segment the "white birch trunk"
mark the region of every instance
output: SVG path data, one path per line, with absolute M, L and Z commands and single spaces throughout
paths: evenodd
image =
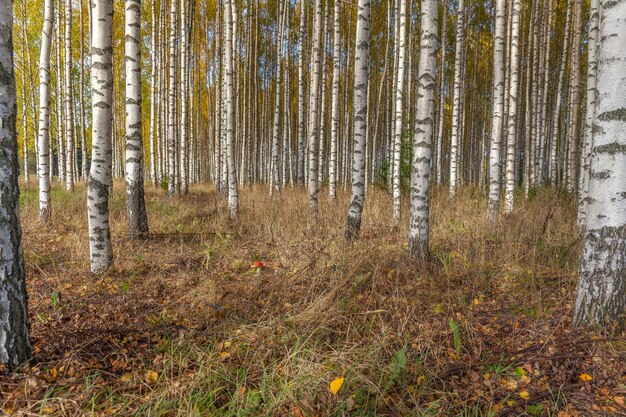
M 39 67 L 40 87 L 40 101 L 39 106 L 40 110 L 38 132 L 38 171 L 39 193 L 39 218 L 41 222 L 48 222 L 51 217 L 50 172 L 50 155 L 49 151 L 50 147 L 50 56 L 54 19 L 54 5 L 53 0 L 45 0 L 44 9 L 44 22 L 42 32 Z
M 167 171 L 168 185 L 167 192 L 169 197 L 174 197 L 176 194 L 176 175 L 175 171 L 176 157 L 176 140 L 175 136 L 176 110 L 176 98 L 175 94 L 176 72 L 176 40 L 177 36 L 176 25 L 176 21 L 178 13 L 177 8 L 177 0 L 171 1 L 170 16 L 170 24 L 169 55 L 170 59 L 169 66 L 168 105 L 168 128 L 167 133 L 168 153 L 168 167 Z
M 304 57 L 305 51 L 304 47 L 305 37 L 305 22 L 306 0 L 300 0 L 301 8 L 300 17 L 299 42 L 298 87 L 298 160 L 297 164 L 298 178 L 298 182 L 303 187 L 305 183 L 305 166 L 306 132 L 305 103 L 305 86 L 304 63 Z
M 148 223 L 144 195 L 143 151 L 142 138 L 142 105 L 141 82 L 141 47 L 140 43 L 141 11 L 141 0 L 125 0 L 125 56 L 126 92 L 126 113 L 125 126 L 126 132 L 125 155 L 125 173 L 127 201 L 128 233 L 132 237 L 148 233 Z
M 450 151 L 450 167 L 449 190 L 450 197 L 455 197 L 458 186 L 458 179 L 459 155 L 458 151 L 459 141 L 459 131 L 461 99 L 461 64 L 463 53 L 463 34 L 465 17 L 464 0 L 459 0 L 456 27 L 456 41 L 454 83 L 452 120 L 452 127 Z
M 74 115 L 73 92 L 73 86 L 72 71 L 71 34 L 72 0 L 66 0 L 65 29 L 65 85 L 66 133 L 66 189 L 74 191 Z
M 331 121 L 330 155 L 329 162 L 329 195 L 331 199 L 336 199 L 337 173 L 337 158 L 338 144 L 339 122 L 339 104 L 340 72 L 340 2 L 335 0 L 333 23 L 334 28 L 333 43 L 333 69 L 332 88 Z
M 506 164 L 505 173 L 505 213 L 509 214 L 513 211 L 515 178 L 516 127 L 518 102 L 519 54 L 519 43 L 520 21 L 521 7 L 520 0 L 514 0 L 512 12 L 512 20 L 510 62 L 511 69 L 509 90 L 508 94 L 509 100 L 507 139 Z
M 415 132 L 413 139 L 413 155 L 412 162 L 409 231 L 408 236 L 409 256 L 419 262 L 425 262 L 428 256 L 429 236 L 429 188 L 431 165 L 432 145 L 434 126 L 434 94 L 436 87 L 436 76 L 438 40 L 438 0 L 422 0 L 421 20 L 420 53 L 418 68 L 418 89 L 417 94 Z
M 365 147 L 367 124 L 367 109 L 368 105 L 367 98 L 369 67 L 370 6 L 370 0 L 358 0 L 356 35 L 356 48 L 354 66 L 354 130 L 352 166 L 352 183 L 351 202 L 349 207 L 345 231 L 345 236 L 348 241 L 358 239 L 360 234 L 365 188 Z
M 91 271 L 95 274 L 102 274 L 112 266 L 113 258 L 110 235 L 108 202 L 112 171 L 112 114 L 113 92 L 112 50 L 113 42 L 113 0 L 92 0 L 93 27 L 91 53 L 92 57 L 91 79 L 92 95 L 92 163 L 90 169 L 90 179 L 88 184 L 87 199 L 91 265 Z
M 157 65 L 157 53 L 156 2 L 152 0 L 151 5 L 151 78 L 150 123 L 150 135 L 149 139 L 150 155 L 150 176 L 153 187 L 157 187 L 156 153 L 155 149 L 157 148 L 157 131 L 157 114 L 156 114 L 158 95 L 159 95 L 158 89 L 157 78 L 158 69 Z
M 228 172 L 228 205 L 231 219 L 237 219 L 238 213 L 238 189 L 237 174 L 235 156 L 235 140 L 234 136 L 235 130 L 235 108 L 234 85 L 233 80 L 234 76 L 233 65 L 233 27 L 232 20 L 233 18 L 231 4 L 232 0 L 226 0 L 226 8 L 224 12 L 225 17 L 226 41 L 225 53 L 226 69 L 225 75 L 226 81 L 226 161 Z
M 591 151 L 593 144 L 593 124 L 595 115 L 598 93 L 597 86 L 599 31 L 599 6 L 600 0 L 591 0 L 590 7 L 589 39 L 588 46 L 587 98 L 585 120 L 584 141 L 582 149 L 582 158 L 579 189 L 578 210 L 578 224 L 582 231 L 585 224 L 589 179 L 589 172 L 591 156 Z
M 19 215 L 19 191 L 18 182 L 19 168 L 16 123 L 16 91 L 13 56 L 13 1 L 2 1 L 0 5 L 0 82 L 0 116 L 2 123 L 0 130 L 0 187 L 2 194 L 0 202 L 0 267 L 0 363 L 11 372 L 30 357 L 29 331 L 26 281 L 21 238 L 21 231 Z
M 395 113 L 394 117 L 395 121 L 394 133 L 393 178 L 392 184 L 393 202 L 393 217 L 396 222 L 399 222 L 401 217 L 401 197 L 400 182 L 402 137 L 403 125 L 403 102 L 404 92 L 406 37 L 406 14 L 407 4 L 406 0 L 400 0 L 399 17 L 398 30 L 399 28 L 398 39 L 399 39 L 396 81 L 395 100 Z
M 318 96 L 320 83 L 320 79 L 322 31 L 322 4 L 321 0 L 315 0 L 315 9 L 314 28 L 312 58 L 313 60 L 311 74 L 309 117 L 309 129 L 308 133 L 309 139 L 309 187 L 310 205 L 313 212 L 317 213 L 318 209 L 318 141 L 319 119 L 318 115 L 320 102 Z
M 600 5 L 600 33 L 598 38 L 602 40 L 598 54 L 599 64 L 597 81 L 598 99 L 593 128 L 593 139 L 586 225 L 583 237 L 583 248 L 573 322 L 575 326 L 594 325 L 607 325 L 614 321 L 623 320 L 626 309 L 626 133 L 626 55 L 626 19 L 626 0 L 601 0 Z
M 506 4 L 505 0 L 497 0 L 496 5 L 495 39 L 494 48 L 494 56 L 493 107 L 489 161 L 489 190 L 488 211 L 487 215 L 488 219 L 491 223 L 495 223 L 498 218 L 500 203 L 501 161 L 501 150 L 502 128 L 504 105 L 504 87 L 505 69 L 504 56 L 506 21 Z

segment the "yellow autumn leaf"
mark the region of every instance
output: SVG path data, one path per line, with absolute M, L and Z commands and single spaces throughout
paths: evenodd
M 54 412 L 54 409 L 48 405 L 41 410 L 42 414 L 50 414 Z
M 53 368 L 49 369 L 49 374 L 51 379 L 53 380 L 57 378 L 58 373 L 57 368 Z
M 475 305 L 476 305 L 480 304 L 480 300 L 478 298 L 474 298 L 473 303 Z
M 159 375 L 157 372 L 149 370 L 149 371 L 146 372 L 145 377 L 147 383 L 150 384 L 154 384 L 157 382 Z
M 132 380 L 133 376 L 133 374 L 131 373 L 125 373 L 120 379 L 121 382 L 130 382 Z
M 344 383 L 345 379 L 344 377 L 338 377 L 331 382 L 329 387 L 331 392 L 336 395 L 341 388 Z
M 586 373 L 582 373 L 579 378 L 584 382 L 588 382 L 592 380 L 593 379 L 592 376 Z
M 231 356 L 229 352 L 223 351 L 224 352 L 220 352 L 220 355 L 219 353 L 221 359 L 223 360 L 229 358 Z
M 530 395 L 528 391 L 524 390 L 520 392 L 519 395 L 522 399 L 527 400 L 530 398 Z

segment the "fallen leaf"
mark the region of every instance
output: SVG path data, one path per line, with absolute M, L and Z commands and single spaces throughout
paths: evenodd
M 344 383 L 345 379 L 344 377 L 338 377 L 331 382 L 329 387 L 331 392 L 336 395 L 341 388 Z
M 146 372 L 145 378 L 147 383 L 150 384 L 154 384 L 157 382 L 159 375 L 157 372 L 149 370 L 149 371 Z
M 588 382 L 592 380 L 593 379 L 592 376 L 586 373 L 582 373 L 579 378 L 584 382 Z
M 527 400 L 530 398 L 530 395 L 528 391 L 524 390 L 520 392 L 519 395 L 522 399 Z

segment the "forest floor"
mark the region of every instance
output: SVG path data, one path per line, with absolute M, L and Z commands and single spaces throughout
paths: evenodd
M 84 187 L 68 194 L 57 185 L 53 191 L 53 222 L 44 228 L 37 222 L 37 188 L 22 186 L 22 225 L 28 281 L 33 358 L 20 372 L 0 377 L 1 411 L 10 415 L 293 416 L 487 416 L 526 415 L 577 416 L 626 414 L 626 335 L 620 329 L 604 334 L 570 328 L 580 242 L 575 223 L 575 204 L 566 196 L 547 191 L 537 192 L 496 228 L 486 225 L 484 199 L 477 190 L 465 189 L 451 202 L 445 190 L 433 190 L 432 264 L 420 272 L 406 258 L 406 220 L 396 227 L 391 219 L 391 202 L 385 191 L 370 190 L 365 208 L 361 241 L 347 245 L 342 236 L 349 195 L 343 193 L 336 203 L 321 195 L 319 218 L 310 217 L 305 191 L 291 189 L 270 199 L 264 186 L 240 191 L 240 221 L 230 223 L 225 202 L 212 188 L 197 186 L 186 197 L 168 200 L 162 190 L 146 190 L 151 234 L 146 240 L 127 239 L 123 183 L 116 183 L 111 208 L 115 268 L 103 278 L 90 275 Z

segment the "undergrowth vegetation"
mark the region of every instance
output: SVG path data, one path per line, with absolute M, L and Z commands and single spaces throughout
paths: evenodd
M 115 268 L 101 279 L 90 276 L 84 188 L 71 193 L 53 189 L 53 219 L 49 227 L 38 224 L 36 189 L 23 186 L 21 211 L 30 303 L 33 360 L 20 372 L 0 379 L 3 412 L 17 415 L 288 416 L 420 416 L 585 415 L 623 412 L 626 384 L 626 341 L 617 329 L 609 336 L 571 329 L 570 322 L 579 253 L 579 235 L 575 225 L 575 201 L 551 191 L 538 190 L 497 228 L 489 227 L 484 217 L 486 201 L 479 190 L 463 189 L 456 200 L 448 200 L 446 190 L 434 189 L 432 203 L 432 262 L 420 271 L 406 259 L 406 222 L 396 226 L 391 218 L 391 201 L 386 193 L 372 188 L 367 197 L 361 241 L 349 245 L 342 239 L 348 196 L 342 193 L 336 202 L 321 198 L 319 217 L 311 217 L 305 192 L 293 188 L 270 199 L 264 186 L 242 190 L 239 222 L 229 222 L 225 200 L 208 187 L 195 187 L 187 197 L 168 200 L 162 190 L 146 190 L 151 234 L 145 241 L 127 239 L 123 183 L 116 183 L 111 205 Z

